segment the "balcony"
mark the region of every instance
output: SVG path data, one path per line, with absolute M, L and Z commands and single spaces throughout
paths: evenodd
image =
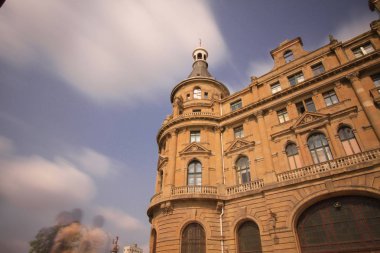
M 370 90 L 370 94 L 373 99 L 375 104 L 379 106 L 380 104 L 380 87 L 375 87 L 377 88 L 374 88 Z
M 367 151 L 340 158 L 317 164 L 308 166 L 278 174 L 277 175 L 277 182 L 282 182 L 296 179 L 311 175 L 321 174 L 322 173 L 336 170 L 346 168 L 350 166 L 360 165 L 366 162 L 374 161 L 380 159 L 380 149 L 375 149 L 373 150 Z
M 250 191 L 257 190 L 261 189 L 264 185 L 264 181 L 261 179 L 253 181 L 245 184 L 234 185 L 236 186 L 227 187 L 226 190 L 227 195 L 230 195 L 238 193 Z
M 217 194 L 217 187 L 213 186 L 205 186 L 199 185 L 201 186 L 187 186 L 173 187 L 171 190 L 171 195 L 173 196 L 195 194 L 203 194 L 201 195 L 208 194 Z

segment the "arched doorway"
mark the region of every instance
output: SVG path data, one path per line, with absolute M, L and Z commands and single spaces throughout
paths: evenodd
M 237 231 L 238 251 L 238 253 L 260 253 L 262 252 L 261 245 L 260 232 L 258 227 L 257 224 L 251 221 L 246 221 L 240 225 Z
M 181 253 L 206 253 L 206 247 L 205 232 L 203 228 L 200 224 L 196 223 L 192 223 L 188 225 L 185 228 L 182 233 L 181 248 Z
M 328 199 L 319 202 L 313 205 L 304 211 L 300 217 L 297 224 L 297 232 L 302 253 L 315 253 L 350 252 L 363 253 L 380 252 L 380 200 L 374 198 L 359 196 L 342 196 Z

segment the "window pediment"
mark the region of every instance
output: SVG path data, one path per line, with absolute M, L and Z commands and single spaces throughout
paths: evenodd
M 225 151 L 226 154 L 228 154 L 242 150 L 247 148 L 252 147 L 255 145 L 255 142 L 251 142 L 241 139 L 236 139 Z
M 292 129 L 300 131 L 307 130 L 311 127 L 316 128 L 314 127 L 319 127 L 326 124 L 328 121 L 328 115 L 317 113 L 306 112 L 300 117 L 292 127 Z
M 211 151 L 207 149 L 198 143 L 194 142 L 187 146 L 181 151 L 179 152 L 180 156 L 185 155 L 201 154 L 205 154 L 210 155 L 211 153 Z

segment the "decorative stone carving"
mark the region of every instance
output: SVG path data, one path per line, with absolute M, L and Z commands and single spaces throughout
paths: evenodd
M 172 205 L 170 201 L 165 201 L 167 202 L 161 203 L 160 208 L 162 209 L 162 213 L 165 215 L 171 215 L 173 213 L 173 209 L 174 210 Z
M 169 158 L 160 155 L 158 161 L 157 169 L 158 168 L 159 169 L 165 165 L 167 163 L 168 159 Z
M 207 149 L 198 143 L 194 142 L 185 147 L 180 153 L 179 151 L 180 156 L 187 155 L 200 154 L 211 155 L 211 151 Z
M 346 77 L 351 83 L 355 82 L 359 80 L 359 72 L 353 72 L 348 75 Z
M 255 142 L 251 142 L 241 139 L 237 139 L 226 149 L 225 153 L 228 154 L 241 150 L 246 148 L 253 147 L 255 144 Z

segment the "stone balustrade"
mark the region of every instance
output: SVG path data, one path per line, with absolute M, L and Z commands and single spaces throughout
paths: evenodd
M 264 185 L 264 181 L 261 179 L 253 181 L 245 184 L 241 184 L 229 187 L 226 188 L 227 195 L 229 195 L 237 193 L 244 192 L 248 191 L 257 190 L 263 187 Z
M 312 165 L 281 173 L 277 175 L 277 181 L 280 182 L 299 178 L 310 175 L 317 174 L 324 172 L 333 170 L 343 168 L 354 165 L 358 165 L 361 163 L 370 161 L 380 159 L 380 149 L 375 149 L 373 150 L 367 151 L 356 154 L 351 155 L 335 159 L 321 163 Z
M 150 202 L 152 204 L 154 204 L 160 201 L 162 196 L 162 192 L 159 192 L 155 194 L 151 197 Z
M 217 187 L 213 186 L 207 186 L 202 185 L 198 186 L 187 186 L 173 187 L 171 190 L 171 195 L 174 196 L 178 195 L 195 194 L 217 194 Z

